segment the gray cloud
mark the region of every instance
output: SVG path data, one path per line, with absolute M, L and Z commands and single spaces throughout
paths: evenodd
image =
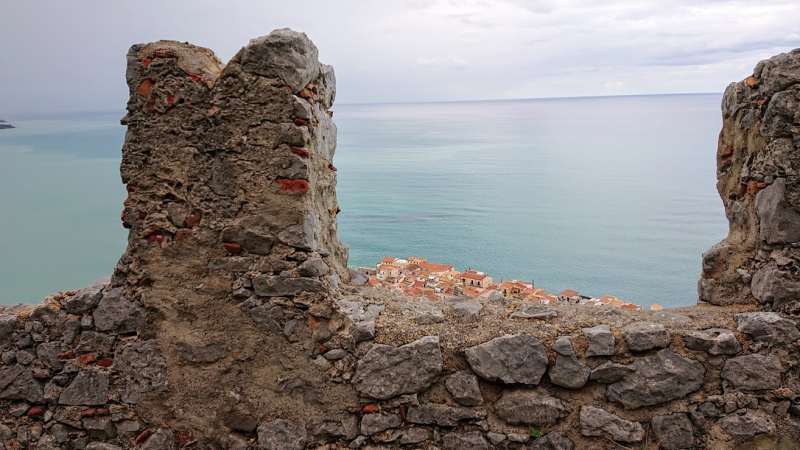
M 719 0 L 612 0 L 601 2 L 594 0 L 408 0 L 385 2 L 316 0 L 292 5 L 277 0 L 220 2 L 207 0 L 140 1 L 123 3 L 97 0 L 63 2 L 5 2 L 0 20 L 0 56 L 4 62 L 0 77 L 0 114 L 29 111 L 122 109 L 128 95 L 124 80 L 125 53 L 130 44 L 165 39 L 187 41 L 213 49 L 224 62 L 251 38 L 285 26 L 306 32 L 320 48 L 320 59 L 335 66 L 339 83 L 338 102 L 350 103 L 691 92 L 721 92 L 730 81 L 746 78 L 758 60 L 800 46 L 796 22 L 800 14 L 800 4 L 794 0 L 735 1 Z

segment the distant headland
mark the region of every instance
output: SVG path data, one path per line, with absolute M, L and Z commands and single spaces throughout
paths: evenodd
M 0 129 L 10 129 L 15 128 L 14 126 L 10 124 L 6 121 L 2 119 L 0 119 Z

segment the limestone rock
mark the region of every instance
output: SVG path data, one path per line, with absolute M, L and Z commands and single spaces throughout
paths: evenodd
M 368 414 L 363 417 L 361 421 L 361 434 L 368 436 L 374 435 L 386 430 L 399 427 L 402 423 L 401 417 L 397 414 L 381 414 Z
M 559 336 L 555 341 L 552 347 L 552 350 L 557 353 L 564 356 L 576 356 L 573 345 L 570 338 L 567 336 Z
M 18 323 L 17 316 L 9 314 L 0 314 L 0 345 L 12 339 L 13 333 L 18 327 Z
M 421 405 L 409 407 L 406 420 L 411 423 L 427 425 L 435 425 L 451 427 L 457 426 L 460 422 L 480 419 L 482 417 L 479 412 L 465 407 L 433 406 L 435 405 Z
M 72 296 L 66 299 L 63 303 L 64 310 L 71 314 L 80 315 L 88 312 L 95 308 L 103 297 L 103 290 L 110 282 L 110 277 L 103 277 L 97 279 L 85 288 Z
M 420 325 L 426 325 L 444 322 L 445 318 L 444 313 L 437 307 L 423 303 L 417 303 L 409 302 L 404 305 L 402 309 L 402 315 L 414 321 Z
M 175 439 L 174 434 L 167 429 L 160 428 L 148 438 L 141 447 L 141 450 L 175 450 Z
M 123 332 L 134 331 L 145 324 L 145 310 L 135 302 L 129 300 L 123 295 L 121 288 L 116 288 L 107 292 L 100 301 L 93 314 L 95 326 L 99 331 L 118 331 Z
M 659 443 L 659 448 L 665 450 L 672 450 L 687 449 L 694 446 L 693 425 L 686 413 L 674 413 L 676 414 L 654 416 L 651 420 L 651 428 L 653 432 L 655 442 Z
M 106 355 L 111 353 L 116 338 L 112 335 L 87 330 L 81 333 L 78 345 L 75 349 L 76 353 L 93 353 L 97 355 Z
M 84 448 L 84 450 L 123 450 L 123 448 L 117 445 L 112 444 L 108 443 L 100 442 L 94 441 L 96 442 L 91 442 L 87 444 Z M 144 446 L 141 450 L 145 450 Z M 151 448 L 146 450 L 152 450 Z
M 278 239 L 284 244 L 304 250 L 309 251 L 315 251 L 319 244 L 317 236 L 321 225 L 318 216 L 311 213 L 307 215 L 302 223 L 290 226 L 278 234 Z
M 750 335 L 754 340 L 774 345 L 787 344 L 795 341 L 800 338 L 800 331 L 798 331 L 796 323 L 792 320 L 781 317 L 778 313 L 772 312 L 750 312 L 746 313 L 735 314 L 734 318 L 738 324 L 737 330 L 743 333 Z
M 445 434 L 442 439 L 442 445 L 444 449 L 451 450 L 488 450 L 489 448 L 488 444 L 480 431 L 472 431 L 470 432 L 464 432 L 460 433 L 456 432 Z
M 323 260 L 319 258 L 310 258 L 305 261 L 298 267 L 298 271 L 301 276 L 308 277 L 317 277 L 325 275 L 329 272 L 329 267 L 325 264 Z
M 458 303 L 453 306 L 453 312 L 455 316 L 465 323 L 473 323 L 479 320 L 480 311 L 483 309 L 483 305 L 479 303 L 469 302 L 465 302 L 463 303 Z
M 499 418 L 510 424 L 517 425 L 535 425 L 541 427 L 553 425 L 565 414 L 565 408 L 560 400 L 543 393 L 525 390 L 504 391 L 502 398 L 495 402 L 494 408 Z
M 574 443 L 568 438 L 556 431 L 552 432 L 548 433 L 527 446 L 528 450 L 574 450 Z
M 401 446 L 402 445 L 418 444 L 425 441 L 431 437 L 431 433 L 427 429 L 420 427 L 413 427 L 405 430 L 403 435 L 399 442 Z
M 365 285 L 368 282 L 369 278 L 367 275 L 360 271 L 352 268 L 348 268 L 348 272 L 350 277 L 350 284 L 357 286 Z
M 493 381 L 499 380 L 506 384 L 516 383 L 537 385 L 547 368 L 548 362 L 544 345 L 539 339 L 528 336 L 505 335 L 476 346 L 467 348 L 465 352 L 467 360 L 474 372 L 486 380 Z
M 252 279 L 253 287 L 257 295 L 265 297 L 293 296 L 301 292 L 312 291 L 321 291 L 323 286 L 321 282 L 312 278 L 305 277 L 291 278 L 269 275 L 262 275 Z
M 438 378 L 442 371 L 443 361 L 438 337 L 427 336 L 397 348 L 380 344 L 374 345 L 357 364 L 355 375 L 352 382 L 359 394 L 381 400 L 385 400 L 403 394 L 417 393 L 427 388 Z
M 593 369 L 590 375 L 590 380 L 605 384 L 612 384 L 620 381 L 636 370 L 634 366 L 629 364 L 627 365 L 610 362 L 606 362 Z
M 585 436 L 604 436 L 612 440 L 622 442 L 633 443 L 642 441 L 645 436 L 644 429 L 640 423 L 625 420 L 613 414 L 607 412 L 599 408 L 588 406 L 582 406 L 580 413 L 580 417 L 581 433 Z
M 42 388 L 37 380 L 33 378 L 31 371 L 23 365 L 18 364 L 13 367 L 0 369 L 0 399 L 19 400 L 23 400 L 35 403 L 40 403 L 44 401 L 44 393 Z
M 109 380 L 107 376 L 101 373 L 88 371 L 84 370 L 79 373 L 73 381 L 61 394 L 58 401 L 59 405 L 88 406 L 104 405 L 109 400 Z
M 548 374 L 552 383 L 556 385 L 572 389 L 580 389 L 586 384 L 592 371 L 590 367 L 582 363 L 574 356 L 568 356 L 558 355 L 555 364 L 548 369 Z
M 678 323 L 687 323 L 692 322 L 691 318 L 687 316 L 666 311 L 656 311 L 652 313 L 652 318 L 667 322 Z
M 608 325 L 598 325 L 591 328 L 584 328 L 582 331 L 588 343 L 588 347 L 585 353 L 585 357 L 600 356 L 610 356 L 614 355 L 614 351 L 615 339 Z
M 253 39 L 232 58 L 250 72 L 267 77 L 280 79 L 297 95 L 308 83 L 317 78 L 320 72 L 320 67 L 317 48 L 305 34 L 285 28 L 272 31 L 269 35 Z
M 772 309 L 781 310 L 789 305 L 794 304 L 800 295 L 800 280 L 790 270 L 786 270 L 778 266 L 775 261 L 770 261 L 754 274 L 750 285 L 753 296 L 762 303 L 772 304 Z
M 279 306 L 267 303 L 249 310 L 249 315 L 255 326 L 261 331 L 271 333 L 280 333 L 283 329 L 281 322 L 285 316 L 280 306 Z
M 728 415 L 719 420 L 718 424 L 725 432 L 741 441 L 747 441 L 760 434 L 775 433 L 776 429 L 775 423 L 765 414 L 747 408 L 743 413 L 736 413 Z
M 720 328 L 712 328 L 712 329 L 692 331 L 687 332 L 683 337 L 687 348 L 694 350 L 703 351 L 707 352 L 712 355 L 729 355 L 738 354 L 742 348 L 732 331 Z
M 154 339 L 141 342 L 135 342 L 122 349 L 115 358 L 115 365 L 121 374 L 125 376 L 130 380 L 121 391 L 121 398 L 124 403 L 137 403 L 142 396 L 151 393 L 163 393 L 168 391 L 168 383 L 167 364 L 165 359 L 162 355 L 160 347 Z
M 83 426 L 90 438 L 102 440 L 110 439 L 116 437 L 116 429 L 110 417 L 94 416 L 96 417 L 88 417 L 83 419 Z
M 278 419 L 265 423 L 257 428 L 258 444 L 261 449 L 266 450 L 301 450 L 305 449 L 307 441 L 307 433 L 305 428 L 302 424 L 282 419 Z
M 545 306 L 529 305 L 525 305 L 518 311 L 516 311 L 510 315 L 510 319 L 526 319 L 547 320 L 552 319 L 558 316 L 557 312 L 553 309 Z
M 630 351 L 644 351 L 659 347 L 661 348 L 669 346 L 671 338 L 663 325 L 657 323 L 647 322 L 638 322 L 625 326 L 622 330 L 623 336 Z
M 781 374 L 783 370 L 780 359 L 776 356 L 757 354 L 751 354 L 727 359 L 724 365 L 720 376 L 732 384 L 734 388 L 744 390 L 756 390 L 775 389 L 779 387 L 781 382 Z
M 239 244 L 246 251 L 253 254 L 262 255 L 269 255 L 275 240 L 274 236 L 247 228 L 238 226 L 232 226 L 224 228 L 221 235 L 222 242 Z
M 456 402 L 463 405 L 472 406 L 476 406 L 483 403 L 483 398 L 479 386 L 477 377 L 472 373 L 468 371 L 459 371 L 449 376 L 445 383 L 447 389 L 451 394 Z
M 184 342 L 178 342 L 176 345 L 180 357 L 186 361 L 198 363 L 213 363 L 223 358 L 227 355 L 228 351 L 224 346 L 213 342 L 194 346 Z
M 608 386 L 607 395 L 609 400 L 622 404 L 627 410 L 636 409 L 643 406 L 649 406 L 661 404 L 676 399 L 681 398 L 701 388 L 705 374 L 705 367 L 699 362 L 679 355 L 669 349 L 664 349 L 651 356 L 636 359 L 632 365 L 635 371 L 626 375 L 623 380 Z
M 781 244 L 794 243 L 800 241 L 800 214 L 786 199 L 786 178 L 780 177 L 756 195 L 756 208 L 760 221 L 760 238 L 768 244 Z

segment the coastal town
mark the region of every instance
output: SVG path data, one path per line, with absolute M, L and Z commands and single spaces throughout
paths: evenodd
M 610 294 L 597 298 L 581 294 L 574 290 L 568 289 L 556 295 L 534 286 L 534 282 L 527 282 L 515 279 L 501 280 L 497 281 L 490 275 L 481 271 L 469 269 L 460 272 L 452 265 L 427 262 L 425 258 L 413 257 L 405 259 L 385 256 L 375 268 L 361 267 L 357 269 L 369 277 L 368 281 L 371 286 L 393 291 L 407 297 L 437 300 L 453 297 L 479 297 L 491 299 L 520 299 L 544 305 L 574 304 L 588 306 L 609 306 L 629 310 L 641 310 L 642 306 L 620 300 Z M 650 310 L 664 309 L 659 304 L 652 304 Z

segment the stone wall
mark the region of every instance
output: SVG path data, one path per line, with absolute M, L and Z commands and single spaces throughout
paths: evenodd
M 134 46 L 128 56 L 129 110 L 121 171 L 129 193 L 121 219 L 130 232 L 128 248 L 109 279 L 102 279 L 81 291 L 54 294 L 38 305 L 0 306 L 0 449 L 231 449 L 374 448 L 467 449 L 794 449 L 800 441 L 800 387 L 797 322 L 772 300 L 773 312 L 748 299 L 741 276 L 726 286 L 723 267 L 738 267 L 752 255 L 731 246 L 707 258 L 701 292 L 717 292 L 720 306 L 701 305 L 663 313 L 573 306 L 547 308 L 497 296 L 485 299 L 457 298 L 434 302 L 403 298 L 364 286 L 363 276 L 346 268 L 347 250 L 337 238 L 334 153 L 337 138 L 330 111 L 336 90 L 332 68 L 317 62 L 317 50 L 304 34 L 280 29 L 247 45 L 224 68 L 209 50 L 170 41 Z M 787 62 L 799 59 L 795 53 L 758 65 L 759 86 L 787 84 Z M 798 223 L 777 220 L 764 236 L 790 236 Z M 727 114 L 723 139 L 741 140 L 731 116 Z M 773 242 L 771 261 L 795 247 Z M 755 241 L 754 234 L 732 219 L 732 231 Z M 744 205 L 764 217 L 757 196 Z M 772 178 L 770 186 L 783 186 L 789 203 L 789 175 L 784 183 Z M 735 103 L 736 86 L 726 93 L 725 104 Z M 790 167 L 798 159 L 788 151 Z M 736 207 L 726 200 L 729 216 Z

